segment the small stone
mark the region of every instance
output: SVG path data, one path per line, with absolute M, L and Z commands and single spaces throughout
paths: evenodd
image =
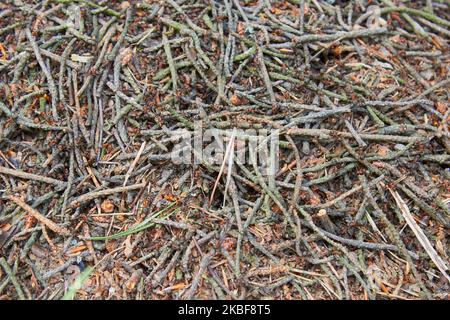
M 102 212 L 106 213 L 110 213 L 114 211 L 114 204 L 111 200 L 107 199 L 108 200 L 104 200 L 101 205 Z
M 129 8 L 131 6 L 130 2 L 126 1 L 123 1 L 119 6 L 121 10 L 123 10 Z
M 239 105 L 241 102 L 238 96 L 237 95 L 233 95 L 230 99 L 230 102 L 234 105 Z

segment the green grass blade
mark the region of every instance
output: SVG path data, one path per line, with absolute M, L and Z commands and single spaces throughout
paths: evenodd
M 92 267 L 87 267 L 83 272 L 79 274 L 79 275 L 75 280 L 74 282 L 69 288 L 65 294 L 62 298 L 62 300 L 73 300 L 77 292 L 77 291 L 81 289 L 83 284 L 89 277 L 93 271 L 95 269 Z

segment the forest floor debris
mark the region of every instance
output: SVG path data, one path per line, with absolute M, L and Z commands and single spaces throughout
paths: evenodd
M 450 77 L 450 2 L 443 0 L 194 0 L 89 1 L 85 0 L 5 0 L 0 2 L 0 299 L 449 299 L 450 153 Z

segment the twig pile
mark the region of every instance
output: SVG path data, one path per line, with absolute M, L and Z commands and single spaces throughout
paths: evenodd
M 75 297 L 83 299 L 253 299 L 392 299 L 447 298 L 449 290 L 448 228 L 450 224 L 449 166 L 450 161 L 449 104 L 449 72 L 450 6 L 447 1 L 331 0 L 210 0 L 122 1 L 50 0 L 35 1 L 7 0 L 0 3 L 0 290 L 1 298 L 60 299 L 81 273 L 84 281 Z M 229 132 L 220 162 L 174 163 L 172 156 L 178 141 L 172 133 L 181 128 L 194 133 L 201 120 L 202 129 L 219 128 Z M 256 149 L 248 148 L 248 164 L 232 156 L 238 129 L 264 129 L 279 134 L 279 167 L 273 175 L 265 175 L 255 158 Z M 92 276 L 80 272 L 92 265 Z

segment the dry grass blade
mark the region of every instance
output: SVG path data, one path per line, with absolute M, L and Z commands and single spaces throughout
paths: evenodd
M 140 149 L 139 149 L 137 154 L 130 167 L 127 172 L 124 180 L 123 187 L 125 187 L 131 174 L 140 158 L 145 148 L 146 142 L 144 141 L 141 145 Z
M 210 206 L 214 198 L 215 192 L 226 165 L 230 152 L 233 153 L 232 151 L 234 147 L 234 141 L 236 132 L 234 130 L 231 135 L 230 140 L 227 146 L 226 152 L 225 152 L 222 164 L 213 188 L 210 199 L 209 204 Z
M 225 188 L 224 193 L 223 206 L 225 206 L 226 197 L 229 187 L 231 180 L 232 168 L 234 161 L 234 156 L 235 136 L 235 130 L 234 130 L 230 139 L 230 148 L 231 152 L 229 152 L 228 159 L 227 170 L 227 174 Z
M 416 222 L 410 212 L 408 207 L 404 201 L 400 196 L 397 191 L 389 189 L 395 200 L 400 210 L 408 225 L 411 229 L 420 243 L 436 266 L 450 283 L 450 278 L 447 273 L 449 269 L 444 260 L 440 257 L 423 231 Z

